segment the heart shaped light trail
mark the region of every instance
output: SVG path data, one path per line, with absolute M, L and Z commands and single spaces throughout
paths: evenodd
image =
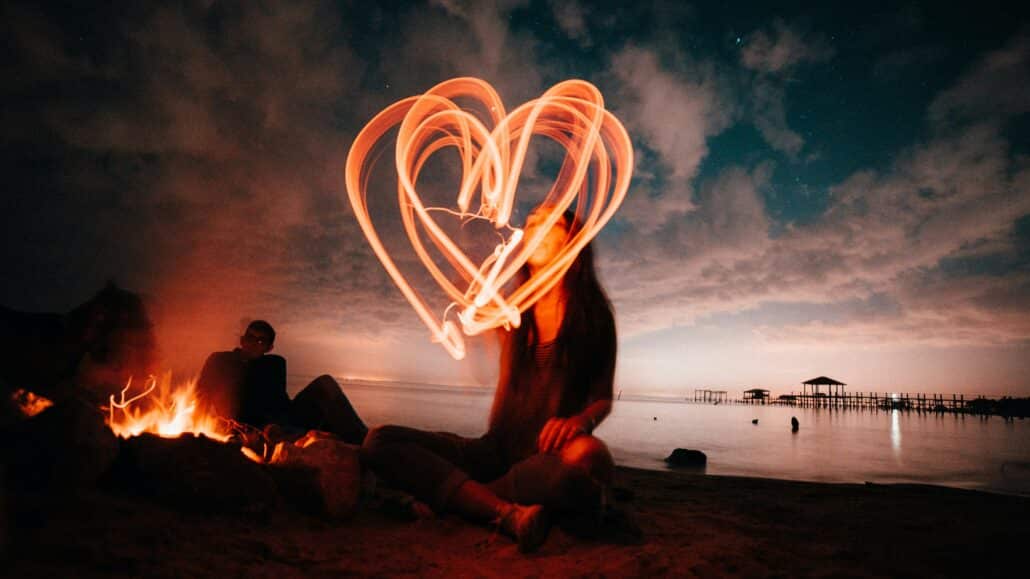
M 600 91 L 587 81 L 571 80 L 557 84 L 541 96 L 507 114 L 497 92 L 484 80 L 458 77 L 439 84 L 423 94 L 403 99 L 380 112 L 358 134 L 349 152 L 345 172 L 347 192 L 360 225 L 371 246 L 395 283 L 433 335 L 456 360 L 466 355 L 462 332 L 471 336 L 496 327 L 518 327 L 521 315 L 560 280 L 580 251 L 612 217 L 627 193 L 632 172 L 633 152 L 630 139 L 620 121 L 605 109 Z M 377 156 L 373 152 L 389 131 L 399 125 L 395 148 L 398 200 L 401 219 L 414 251 L 452 303 L 436 316 L 396 266 L 373 226 L 366 201 L 367 184 Z M 540 206 L 547 216 L 531 236 L 509 223 L 526 154 L 533 135 L 550 138 L 566 151 L 557 177 Z M 431 156 L 447 147 L 457 150 L 461 165 L 461 177 L 454 208 L 425 207 L 416 189 L 419 173 Z M 465 219 L 487 219 L 499 232 L 501 240 L 484 262 L 477 264 L 441 228 L 432 213 L 445 213 Z M 551 260 L 506 296 L 501 291 L 516 275 L 566 209 L 573 206 L 581 228 L 567 239 Z M 423 240 L 427 239 L 447 264 L 447 273 L 432 256 Z M 453 283 L 459 277 L 463 288 Z

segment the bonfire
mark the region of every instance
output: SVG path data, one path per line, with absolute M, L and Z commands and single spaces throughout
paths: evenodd
M 118 396 L 112 395 L 109 400 L 107 424 L 115 434 L 123 438 L 129 438 L 146 432 L 169 438 L 177 437 L 184 434 L 203 435 L 222 442 L 229 440 L 233 432 L 233 422 L 208 412 L 201 404 L 196 392 L 196 378 L 174 387 L 170 371 L 159 377 L 151 376 L 135 389 L 131 378 Z
M 41 488 L 47 485 L 91 485 L 104 477 L 108 489 L 130 489 L 179 509 L 202 509 L 209 512 L 260 512 L 275 507 L 279 496 L 307 512 L 335 519 L 350 517 L 363 489 L 356 447 L 345 443 L 326 432 L 310 431 L 298 437 L 266 432 L 218 415 L 197 391 L 197 379 L 175 382 L 170 372 L 142 380 L 131 380 L 98 409 L 80 398 L 57 403 L 23 389 L 13 393 L 12 401 L 25 419 L 19 425 L 20 433 L 9 453 L 11 464 L 19 464 L 17 483 L 22 488 Z
M 267 460 L 270 450 L 263 437 L 252 428 L 216 414 L 203 404 L 197 393 L 196 378 L 173 386 L 172 373 L 166 372 L 159 377 L 149 376 L 139 387 L 135 387 L 131 378 L 117 396 L 110 396 L 108 406 L 103 409 L 107 412 L 106 423 L 117 436 L 126 439 L 147 433 L 166 438 L 176 438 L 184 435 L 203 436 L 221 442 L 228 442 L 233 438 L 242 443 L 241 452 L 251 460 L 261 463 Z M 247 444 L 260 447 L 260 452 Z

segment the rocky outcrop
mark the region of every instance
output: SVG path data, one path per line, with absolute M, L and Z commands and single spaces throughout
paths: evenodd
M 679 448 L 676 448 L 669 456 L 665 458 L 665 462 L 671 467 L 702 468 L 706 466 L 707 462 L 707 457 L 703 451 Z

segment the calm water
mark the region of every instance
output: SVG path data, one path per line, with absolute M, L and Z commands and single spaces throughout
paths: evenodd
M 835 411 L 773 406 L 709 405 L 622 398 L 597 432 L 610 446 L 619 464 L 651 469 L 666 469 L 663 459 L 676 447 L 699 449 L 709 456 L 705 473 L 830 482 L 913 482 L 1030 495 L 1030 420 L 1007 422 L 997 417 L 985 419 L 970 416 L 905 413 L 894 411 Z M 370 426 L 393 423 L 474 436 L 484 433 L 492 393 L 413 385 L 382 386 L 349 382 L 343 386 L 360 414 Z M 801 430 L 791 433 L 790 416 L 797 416 Z

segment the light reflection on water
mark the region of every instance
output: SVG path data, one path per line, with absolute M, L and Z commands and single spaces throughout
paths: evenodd
M 902 438 L 901 433 L 901 412 L 896 409 L 890 411 L 891 415 L 891 438 L 892 448 L 896 464 L 900 464 L 902 456 L 901 442 Z
M 613 413 L 596 431 L 609 445 L 620 464 L 652 469 L 666 469 L 663 459 L 676 447 L 699 449 L 708 455 L 707 474 L 748 476 L 832 482 L 925 483 L 1030 495 L 1030 421 L 959 415 L 867 410 L 834 410 L 734 404 L 707 405 L 624 399 L 616 402 Z M 344 389 L 369 426 L 392 423 L 475 436 L 485 431 L 492 393 L 414 386 L 407 388 L 372 386 L 348 383 Z M 796 416 L 800 422 L 799 432 L 791 433 L 790 416 Z

